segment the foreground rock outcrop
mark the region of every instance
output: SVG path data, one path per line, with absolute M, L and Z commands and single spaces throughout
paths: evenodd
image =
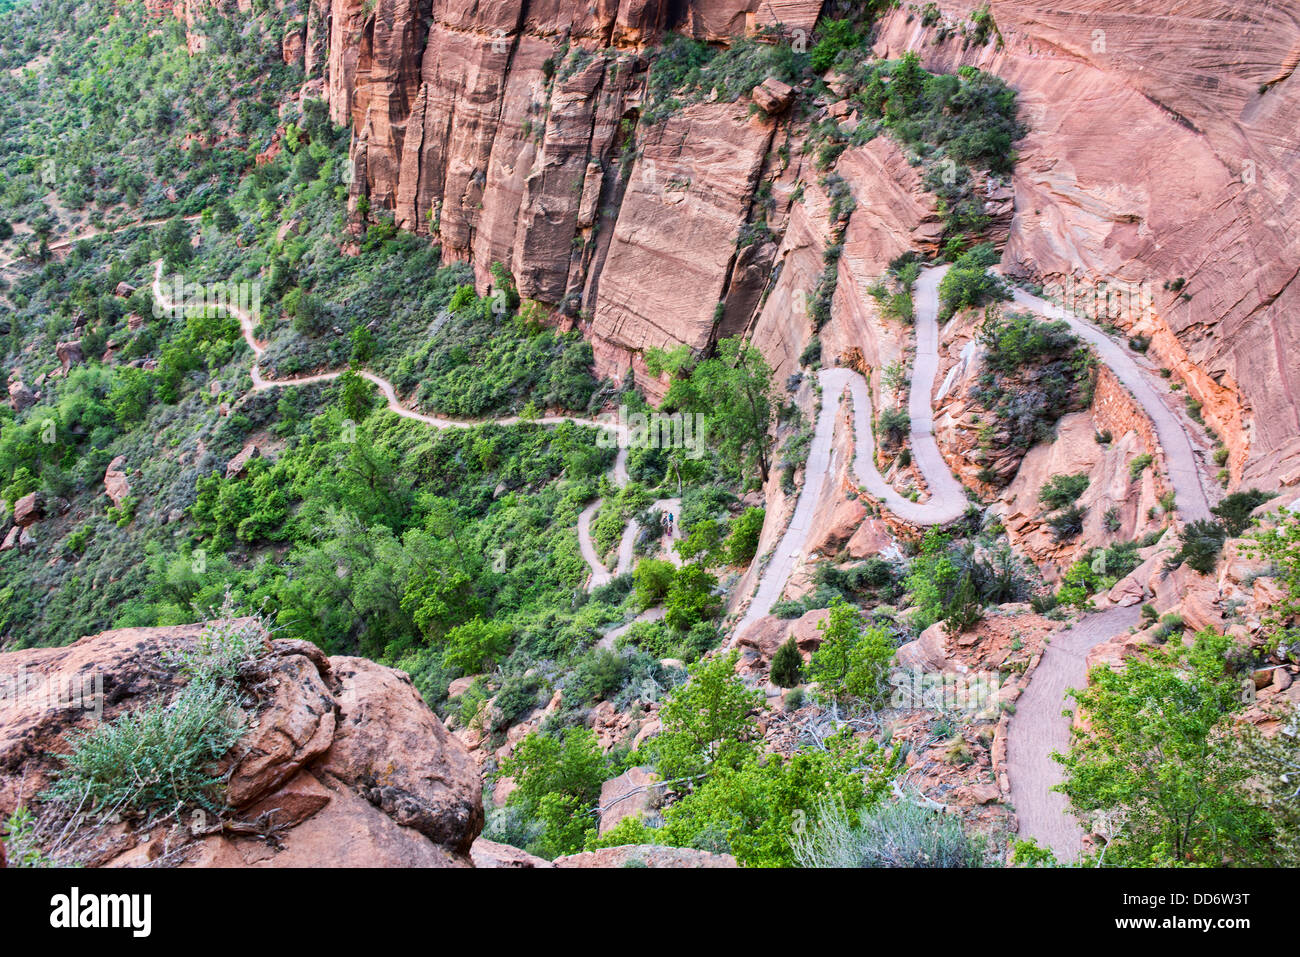
M 426 705 L 404 674 L 360 658 L 328 657 L 306 641 L 270 640 L 259 658 L 242 668 L 242 683 L 250 698 L 247 730 L 224 759 L 227 807 L 218 815 L 200 813 L 164 818 L 152 825 L 130 816 L 74 821 L 72 837 L 61 840 L 55 854 L 62 860 L 102 866 L 471 866 L 469 851 L 484 821 L 478 769 Z M 75 729 L 84 729 L 172 695 L 186 683 L 170 656 L 197 643 L 203 625 L 134 629 L 103 632 L 65 647 L 0 653 L 0 675 L 13 693 L 0 697 L 0 817 L 23 805 L 44 812 L 42 796 Z

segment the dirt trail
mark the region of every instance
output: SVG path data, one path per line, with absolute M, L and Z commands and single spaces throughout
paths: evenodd
M 52 253 L 62 252 L 79 242 L 103 236 L 119 234 L 136 228 L 152 228 L 170 222 L 173 217 L 164 217 L 158 219 L 138 221 L 106 230 L 95 227 L 91 227 L 83 232 L 72 236 L 62 238 L 47 244 L 48 250 Z M 0 261 L 0 269 L 10 268 L 24 261 L 23 257 Z M 200 218 L 200 213 L 181 217 L 182 222 L 194 222 Z
M 454 419 L 421 413 L 409 408 L 401 402 L 392 383 L 369 370 L 359 370 L 359 375 L 376 386 L 385 398 L 388 409 L 396 415 L 437 428 L 468 428 L 490 423 L 506 426 L 525 423 L 553 426 L 566 422 L 601 429 L 616 434 L 619 450 L 608 474 L 612 483 L 620 489 L 627 484 L 627 430 L 615 421 L 574 416 L 545 416 L 523 420 L 518 415 L 493 418 Z M 341 370 L 283 379 L 267 379 L 261 374 L 259 362 L 267 348 L 255 335 L 256 321 L 248 311 L 232 303 L 222 303 L 223 307 L 239 320 L 242 337 L 255 357 L 249 369 L 253 391 L 263 391 L 275 388 L 302 386 L 332 381 L 340 377 Z M 603 500 L 597 499 L 580 513 L 577 529 L 581 553 L 591 572 L 586 586 L 588 591 L 609 582 L 612 576 L 599 557 L 590 533 L 590 525 Z M 632 518 L 625 529 L 620 546 L 617 575 L 630 571 L 639 524 Z M 164 310 L 173 310 L 176 304 L 168 298 L 162 279 L 164 263 L 160 261 L 156 264 L 153 285 L 154 296 Z M 651 506 L 678 515 L 680 511 L 680 499 L 664 499 Z M 668 553 L 671 560 L 680 565 L 680 559 L 670 547 Z

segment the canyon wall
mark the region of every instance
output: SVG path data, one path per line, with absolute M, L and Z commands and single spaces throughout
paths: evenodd
M 772 154 L 798 132 L 740 104 L 701 103 L 652 122 L 645 119 L 648 47 L 670 29 L 716 43 L 778 21 L 790 29 L 810 29 L 821 8 L 818 0 L 601 0 L 585 5 L 568 0 L 313 0 L 306 17 L 306 59 L 323 72 L 331 114 L 354 127 L 351 223 L 359 231 L 380 212 L 441 244 L 445 259 L 471 261 L 483 287 L 497 261 L 512 270 L 521 294 L 581 327 L 593 340 L 599 373 L 621 374 L 632 368 L 652 396 L 662 389 L 638 364 L 643 348 L 683 343 L 702 348 L 717 336 L 749 331 L 783 373 L 793 371 L 810 331 L 798 308 L 817 284 L 828 227 L 816 175 L 797 158 L 776 162 Z M 1300 478 L 1300 362 L 1293 356 L 1300 332 L 1285 320 L 1300 304 L 1300 235 L 1289 222 L 1300 166 L 1295 162 L 1300 114 L 1300 21 L 1293 7 L 1263 0 L 1124 0 L 992 0 L 997 30 L 979 47 L 961 30 L 977 3 L 947 0 L 939 21 L 925 27 L 915 5 L 903 4 L 881 19 L 875 53 L 892 58 L 913 49 L 930 69 L 950 71 L 969 63 L 1000 76 L 1018 90 L 1029 134 L 1021 143 L 1005 262 L 1010 271 L 1046 281 L 1144 285 L 1152 308 L 1109 319 L 1152 340 L 1151 355 L 1182 379 L 1229 450 L 1232 484 L 1266 485 Z M 856 149 L 837 163 L 860 206 L 849 221 L 832 322 L 821 334 L 831 357 L 857 346 L 873 367 L 897 350 L 872 335 L 875 308 L 861 293 L 904 239 L 925 243 L 933 230 L 933 212 L 918 207 L 909 166 L 886 153 Z M 763 182 L 780 198 L 765 218 L 777 241 L 748 245 L 739 240 Z

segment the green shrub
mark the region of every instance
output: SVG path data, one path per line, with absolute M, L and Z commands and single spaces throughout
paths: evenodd
M 967 833 L 960 816 L 919 806 L 919 797 L 909 796 L 903 799 L 883 802 L 855 816 L 837 802 L 819 798 L 815 822 L 807 832 L 797 835 L 794 841 L 795 856 L 799 866 L 830 868 L 973 868 L 989 866 L 993 857 L 986 839 Z
M 643 559 L 636 567 L 633 573 L 636 600 L 640 608 L 647 609 L 660 604 L 667 595 L 674 578 L 676 570 L 671 561 L 660 559 Z
M 820 692 L 837 701 L 858 700 L 872 707 L 880 707 L 884 702 L 888 687 L 888 670 L 897 649 L 886 630 L 878 626 L 865 627 L 857 609 L 841 601 L 834 601 L 830 607 L 829 616 L 818 625 L 824 636 L 809 665 L 810 677 L 819 684 Z
M 877 431 L 883 444 L 896 447 L 906 440 L 910 426 L 910 416 L 904 408 L 887 407 L 880 413 L 877 423 Z
M 1166 568 L 1172 569 L 1184 564 L 1201 574 L 1211 574 L 1214 570 L 1228 533 L 1224 525 L 1218 521 L 1204 520 L 1196 520 L 1186 525 L 1180 532 L 1180 549 L 1166 560 Z
M 978 307 L 990 302 L 1010 300 L 1011 296 L 1003 280 L 987 271 L 988 267 L 997 261 L 998 255 L 990 243 L 976 247 L 961 255 L 941 280 L 939 291 L 941 306 L 939 316 L 940 321 L 945 321 L 962 309 Z
M 1152 464 L 1154 460 L 1154 456 L 1150 453 L 1142 453 L 1131 460 L 1129 466 L 1131 479 L 1136 479 L 1140 476 L 1142 472 Z
M 74 731 L 68 736 L 69 752 L 58 756 L 63 766 L 56 772 L 46 796 L 89 811 L 125 810 L 151 816 L 195 805 L 216 812 L 222 805 L 223 779 L 214 765 L 242 735 L 246 723 L 233 692 L 211 680 L 193 680 L 169 702 L 157 700 L 88 731 Z
M 1235 492 L 1227 496 L 1217 505 L 1211 508 L 1211 512 L 1219 518 L 1229 536 L 1238 536 L 1253 524 L 1252 514 L 1259 506 L 1275 497 L 1276 493 L 1253 489 Z
M 731 530 L 726 543 L 728 559 L 731 565 L 747 565 L 755 557 L 765 518 L 765 510 L 760 507 L 752 507 L 747 509 L 731 523 Z
M 548 858 L 581 850 L 588 831 L 595 831 L 595 819 L 591 812 L 599 797 L 601 785 L 608 774 L 608 764 L 593 731 L 583 728 L 569 728 L 560 736 L 534 732 L 525 737 L 499 768 L 498 777 L 512 777 L 516 784 L 507 801 L 508 805 L 541 824 L 527 850 Z
M 717 578 L 697 565 L 687 565 L 676 571 L 665 597 L 665 624 L 680 632 L 689 632 L 696 624 L 713 618 L 721 608 L 721 599 L 713 593 L 717 586 Z
M 446 665 L 465 674 L 474 674 L 488 669 L 501 657 L 509 651 L 512 629 L 506 622 L 486 622 L 477 617 L 470 621 L 452 628 L 447 632 L 444 659 Z
M 1051 510 L 1062 509 L 1076 502 L 1090 484 L 1090 479 L 1086 473 L 1058 474 L 1053 476 L 1040 488 L 1039 501 Z
M 810 65 L 815 72 L 822 73 L 830 69 L 842 51 L 850 51 L 864 44 L 866 39 L 858 30 L 852 21 L 848 19 L 836 20 L 821 20 L 817 28 L 818 41 L 811 50 Z
M 1081 534 L 1083 529 L 1083 521 L 1087 511 L 1083 506 L 1073 505 L 1048 518 L 1047 523 L 1051 527 L 1054 541 L 1059 543 L 1071 540 Z

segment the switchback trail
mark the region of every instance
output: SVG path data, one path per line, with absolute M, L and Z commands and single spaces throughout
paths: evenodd
M 918 526 L 945 526 L 958 520 L 969 506 L 966 492 L 944 463 L 933 433 L 932 395 L 939 364 L 938 288 L 947 266 L 923 270 L 915 287 L 916 349 L 908 403 L 912 454 L 926 482 L 929 497 L 923 502 L 910 501 L 885 481 L 875 464 L 872 408 L 867 381 L 854 370 L 836 367 L 818 372 L 823 398 L 795 511 L 760 578 L 756 593 L 731 640 L 767 613 L 778 600 L 807 544 L 815 508 L 832 469 L 834 430 L 846 392 L 852 407 L 855 476 L 864 489 L 900 518 Z M 1060 780 L 1060 770 L 1049 754 L 1068 746 L 1068 722 L 1061 714 L 1065 689 L 1085 683 L 1084 662 L 1088 649 L 1126 629 L 1138 619 L 1135 609 L 1113 609 L 1087 616 L 1047 648 L 1009 726 L 1008 773 L 1022 836 L 1036 837 L 1067 861 L 1077 856 L 1083 834 L 1060 795 L 1049 789 Z M 1181 516 L 1193 519 L 1210 515 L 1189 437 L 1136 362 L 1101 330 L 1047 302 L 1016 289 L 1014 301 L 1048 318 L 1063 319 L 1094 348 L 1153 420 L 1166 457 Z M 266 347 L 255 338 L 253 318 L 235 305 L 226 306 L 240 321 L 242 336 L 255 357 L 250 370 L 254 391 L 332 381 L 342 374 L 337 371 L 279 380 L 263 378 L 258 363 Z M 367 370 L 358 373 L 379 388 L 393 414 L 439 428 L 466 428 L 490 422 L 506 425 L 522 423 L 518 416 L 489 419 L 453 419 L 421 413 L 402 405 L 391 382 Z M 626 484 L 626 431 L 615 422 L 572 416 L 548 416 L 527 421 L 548 426 L 568 422 L 617 433 L 619 451 L 609 477 L 618 488 Z M 614 577 L 600 559 L 589 531 L 599 500 L 582 511 L 577 528 L 581 552 L 590 569 L 588 591 Z M 620 541 L 615 575 L 630 571 L 639 524 L 631 519 Z M 631 622 L 607 632 L 598 644 L 607 648 L 635 622 L 661 618 L 661 609 L 650 609 Z M 166 309 L 172 308 L 162 289 L 162 262 L 157 263 L 153 292 Z M 654 508 L 679 514 L 680 499 L 656 501 Z M 679 563 L 678 555 L 669 547 L 668 556 Z
M 920 503 L 907 499 L 885 481 L 875 464 L 871 405 L 867 381 L 855 371 L 840 367 L 820 371 L 822 404 L 806 466 L 805 479 L 792 518 L 762 575 L 752 601 L 733 633 L 733 641 L 778 602 L 793 570 L 805 551 L 815 509 L 832 468 L 834 431 L 846 390 L 852 403 L 855 479 L 899 518 L 918 526 L 942 526 L 957 521 L 967 509 L 967 494 L 943 461 L 933 433 L 932 393 L 939 364 L 938 288 L 947 267 L 924 269 L 915 287 L 916 349 L 909 395 L 910 441 L 913 456 L 924 477 L 931 497 Z M 1086 684 L 1085 658 L 1090 648 L 1126 630 L 1139 619 L 1135 608 L 1116 608 L 1087 616 L 1047 647 L 1009 725 L 1007 770 L 1021 834 L 1051 847 L 1062 860 L 1074 860 L 1081 850 L 1082 830 L 1068 810 L 1064 796 L 1049 789 L 1061 780 L 1061 767 L 1050 757 L 1052 750 L 1067 750 L 1069 721 L 1062 716 L 1066 689 Z M 1048 319 L 1064 319 L 1074 332 L 1090 344 L 1151 418 L 1164 451 L 1181 519 L 1207 518 L 1211 512 L 1189 437 L 1177 416 L 1165 404 L 1148 376 L 1129 353 L 1098 328 L 1063 309 L 1018 289 L 1014 291 L 1015 302 Z
M 805 479 L 791 520 L 763 573 L 755 595 L 734 634 L 739 635 L 754 622 L 768 614 L 783 592 L 794 567 L 805 551 L 815 508 L 832 467 L 832 442 L 844 391 L 848 391 L 851 400 L 854 444 L 853 472 L 860 485 L 901 519 L 922 526 L 948 525 L 961 517 L 969 504 L 964 488 L 951 473 L 941 455 L 934 435 L 931 396 L 939 364 L 938 286 L 948 266 L 924 270 L 916 283 L 915 296 L 916 350 L 909 399 L 910 441 L 913 456 L 924 477 L 931 496 L 924 503 L 908 500 L 883 478 L 875 463 L 872 408 L 867 381 L 858 372 L 842 367 L 821 370 L 818 374 L 822 390 L 822 403 L 805 469 Z

